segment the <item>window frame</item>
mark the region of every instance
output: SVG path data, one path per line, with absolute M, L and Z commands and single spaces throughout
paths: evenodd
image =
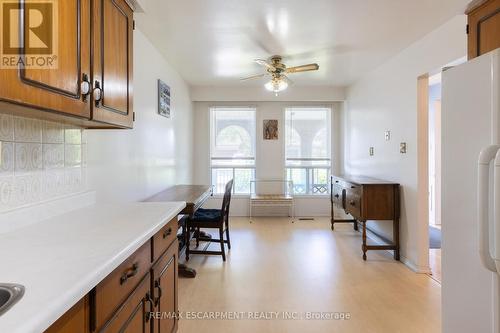
M 252 179 L 255 179 L 257 163 L 256 164 L 257 146 L 257 107 L 252 105 L 218 105 L 218 106 L 209 106 L 209 136 L 210 140 L 209 159 L 209 173 L 210 183 L 213 190 L 213 197 L 221 197 L 225 194 L 222 192 L 216 192 L 216 184 L 213 183 L 213 175 L 215 169 L 231 169 L 233 179 L 236 179 L 236 169 L 246 169 L 253 170 Z M 239 109 L 246 109 L 253 112 L 254 121 L 253 136 L 249 133 L 252 140 L 252 146 L 253 157 L 240 157 L 236 158 L 226 157 L 213 157 L 214 142 L 216 139 L 215 131 L 216 127 L 216 120 L 214 115 L 217 109 L 227 109 L 225 110 L 233 109 L 236 111 Z M 238 164 L 214 165 L 213 160 L 222 161 L 231 161 L 235 160 L 242 161 L 253 161 L 252 165 Z M 236 193 L 236 183 L 232 190 L 232 195 L 236 197 L 250 197 L 251 188 L 247 195 L 247 193 Z
M 311 105 L 289 105 L 284 107 L 283 112 L 283 124 L 284 133 L 283 146 L 284 180 L 292 180 L 288 174 L 288 170 L 298 169 L 306 171 L 306 193 L 298 193 L 294 192 L 294 196 L 305 198 L 324 198 L 330 196 L 330 177 L 333 173 L 333 149 L 334 145 L 332 141 L 333 137 L 333 131 L 334 127 L 333 123 L 334 119 L 334 107 L 331 105 Z M 327 150 L 329 158 L 316 158 L 312 157 L 304 158 L 287 158 L 287 128 L 289 127 L 287 123 L 287 112 L 293 109 L 324 109 L 328 110 L 327 133 L 328 150 Z M 327 170 L 327 177 L 325 185 L 327 190 L 323 193 L 315 194 L 310 186 L 314 186 L 314 170 Z M 294 166 L 289 164 L 288 161 L 299 161 L 312 162 L 309 166 L 300 165 Z M 315 162 L 321 162 L 326 160 L 327 164 L 323 165 L 312 165 Z M 315 139 L 311 140 L 311 146 L 313 141 Z

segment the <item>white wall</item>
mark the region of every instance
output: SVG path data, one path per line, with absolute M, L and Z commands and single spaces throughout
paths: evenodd
M 159 52 L 139 30 L 134 31 L 134 108 L 136 119 L 133 130 L 86 130 L 88 138 L 88 183 L 90 188 L 97 190 L 97 200 L 101 202 L 132 201 L 142 200 L 163 189 L 179 183 L 190 183 L 192 178 L 192 106 L 188 86 L 175 70 L 168 64 Z M 161 79 L 171 87 L 172 101 L 172 118 L 168 119 L 157 115 L 157 79 Z
M 442 66 L 464 56 L 466 52 L 465 16 L 461 15 L 456 17 L 404 50 L 347 89 L 347 110 L 345 119 L 346 137 L 346 161 L 345 168 L 347 173 L 367 175 L 401 183 L 401 235 L 402 255 L 414 269 L 425 272 L 428 268 L 428 251 L 427 226 L 417 219 L 417 76 L 437 70 Z M 372 223 L 373 228 L 389 236 L 391 224 L 386 222 Z M 407 142 L 408 154 L 399 154 L 399 142 Z M 389 130 L 393 133 L 390 141 L 384 141 L 384 130 Z M 375 149 L 375 156 L 369 156 L 369 149 L 372 145 Z
M 343 109 L 343 103 L 337 102 L 320 103 L 315 102 L 194 102 L 194 141 L 195 145 L 194 154 L 196 159 L 194 167 L 194 182 L 200 184 L 210 184 L 210 164 L 209 155 L 210 151 L 209 110 L 211 106 L 222 105 L 251 105 L 257 108 L 256 175 L 256 179 L 283 179 L 285 166 L 284 161 L 284 110 L 287 106 L 308 105 L 327 105 L 332 107 L 332 136 L 334 143 L 332 147 L 332 165 L 334 173 L 339 173 L 343 164 L 341 146 L 341 120 Z M 296 199 L 296 216 L 329 216 L 330 212 L 329 197 L 315 198 L 308 198 Z M 279 126 L 279 140 L 263 140 L 263 123 L 264 119 L 277 119 Z M 248 198 L 236 198 L 232 199 L 231 214 L 238 216 L 248 216 Z M 214 199 L 207 203 L 207 207 L 220 207 L 220 200 Z M 282 215 L 287 210 L 276 212 Z

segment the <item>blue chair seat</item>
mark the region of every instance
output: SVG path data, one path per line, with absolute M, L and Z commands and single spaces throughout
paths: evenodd
M 215 222 L 219 222 L 221 218 L 221 210 L 219 209 L 203 209 L 201 208 L 196 211 L 192 220 L 195 221 Z

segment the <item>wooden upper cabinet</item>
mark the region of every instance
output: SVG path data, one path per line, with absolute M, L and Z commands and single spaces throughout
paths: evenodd
M 12 40 L 4 41 L 2 53 L 2 66 L 0 70 L 0 100 L 31 108 L 33 112 L 40 112 L 33 109 L 40 109 L 90 119 L 90 101 L 82 95 L 81 85 L 83 79 L 90 80 L 90 0 L 66 0 L 54 2 L 52 7 L 25 8 L 25 6 L 34 6 L 29 2 L 20 2 L 10 4 L 18 8 L 9 8 L 9 22 L 5 22 L 3 28 L 16 29 L 10 36 L 25 36 L 22 44 L 20 40 Z M 25 60 L 26 65 L 6 66 L 4 62 L 9 58 L 17 61 L 16 49 Z M 37 13 L 37 8 L 42 14 L 42 24 L 37 28 L 32 28 L 37 19 L 33 13 Z M 19 26 L 12 20 L 18 20 L 25 23 Z M 6 44 L 13 46 L 10 50 L 5 49 Z M 41 66 L 32 66 L 37 63 Z M 7 9 L 4 4 L 4 11 Z
M 127 128 L 131 128 L 133 124 L 132 76 L 133 68 L 133 12 L 124 0 L 94 0 L 94 6 L 93 55 L 93 80 L 94 86 L 92 120 Z
M 468 15 L 468 58 L 471 59 L 491 51 L 500 47 L 500 0 L 482 0 L 472 2 L 466 14 Z

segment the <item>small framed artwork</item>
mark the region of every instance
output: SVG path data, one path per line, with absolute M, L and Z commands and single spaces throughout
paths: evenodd
M 278 120 L 264 120 L 263 123 L 263 134 L 264 140 L 278 140 Z
M 171 114 L 171 98 L 170 87 L 165 83 L 161 80 L 159 78 L 158 83 L 158 114 L 167 118 L 170 118 Z

